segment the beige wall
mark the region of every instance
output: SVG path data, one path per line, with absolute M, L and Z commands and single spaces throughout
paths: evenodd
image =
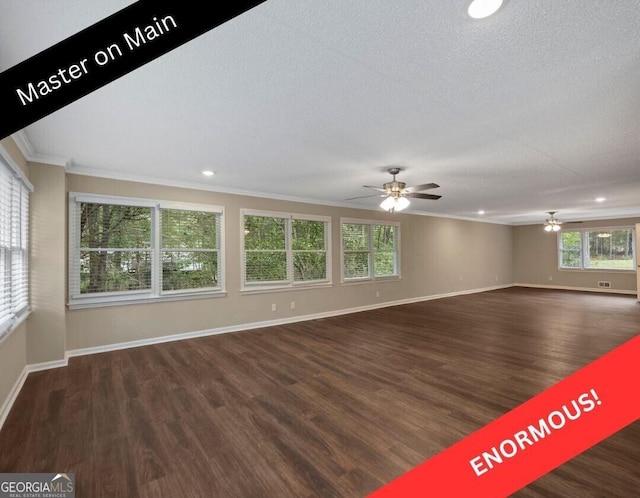
M 29 165 L 12 138 L 7 136 L 7 138 L 0 140 L 0 144 L 9 154 L 12 158 L 20 167 L 29 179 Z
M 121 306 L 67 311 L 67 350 L 74 350 L 162 336 L 335 311 L 395 301 L 509 284 L 513 282 L 512 227 L 500 225 L 413 215 L 390 215 L 383 212 L 342 208 L 176 188 L 74 175 L 67 175 L 67 191 L 106 194 L 218 205 L 225 206 L 225 235 L 227 296 L 209 299 Z M 240 291 L 240 208 L 245 208 L 332 216 L 332 253 L 333 287 L 243 295 Z M 401 221 L 401 247 L 402 279 L 395 281 L 344 285 L 340 283 L 340 238 L 339 223 L 341 217 Z M 296 301 L 296 310 L 290 310 L 290 301 Z M 271 304 L 277 304 L 277 312 L 271 312 Z
M 558 270 L 557 234 L 545 232 L 541 224 L 514 227 L 514 277 L 516 284 L 525 284 L 591 289 L 597 289 L 597 281 L 611 281 L 611 291 L 626 291 L 635 293 L 637 284 L 635 272 L 622 272 L 598 270 Z M 564 229 L 577 228 L 586 228 L 632 226 L 640 222 L 640 218 L 591 221 L 578 224 L 571 224 L 563 225 Z
M 0 342 L 0 426 L 3 415 L 6 415 L 4 408 L 16 384 L 27 364 L 26 353 L 26 342 L 27 326 L 26 322 L 23 322 Z
M 23 322 L 5 338 L 0 343 L 0 409 L 2 408 L 10 395 L 15 385 L 27 364 L 27 322 Z M 29 175 L 29 168 L 25 159 L 22 155 L 11 137 L 0 140 L 0 145 L 8 152 L 11 157 L 23 170 L 28 177 Z M 2 411 L 0 411 L 0 418 L 2 415 Z
M 66 211 L 65 190 L 66 174 L 64 168 L 45 164 L 31 163 L 30 168 L 34 192 L 30 202 L 31 255 L 30 264 L 31 306 L 32 312 L 28 322 L 27 351 L 27 362 L 33 364 L 63 360 L 65 356 L 66 318 L 66 300 L 65 296 L 66 282 Z

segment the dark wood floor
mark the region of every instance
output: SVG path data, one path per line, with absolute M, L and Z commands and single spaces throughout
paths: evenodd
M 30 374 L 0 434 L 0 472 L 76 472 L 77 497 L 363 497 L 640 332 L 640 304 L 632 297 L 515 288 L 396 307 L 297 324 L 157 345 L 70 359 L 69 367 Z M 517 497 L 640 497 L 640 422 L 635 423 L 517 493 Z

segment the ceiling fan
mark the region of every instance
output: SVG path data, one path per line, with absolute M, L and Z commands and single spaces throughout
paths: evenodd
M 409 206 L 410 202 L 407 198 L 414 198 L 432 200 L 436 200 L 441 198 L 441 196 L 431 194 L 421 193 L 421 191 L 437 188 L 440 186 L 434 183 L 424 184 L 406 187 L 405 183 L 396 180 L 396 176 L 402 169 L 398 167 L 393 167 L 388 169 L 388 173 L 393 176 L 393 181 L 382 184 L 382 188 L 373 186 L 364 185 L 363 187 L 379 191 L 384 193 L 349 198 L 345 200 L 351 200 L 370 197 L 386 197 L 379 206 L 392 213 L 396 211 L 400 211 Z
M 558 211 L 550 211 L 547 213 L 551 216 L 545 220 L 544 226 L 544 230 L 548 232 L 556 232 L 560 230 L 562 222 L 554 216 Z

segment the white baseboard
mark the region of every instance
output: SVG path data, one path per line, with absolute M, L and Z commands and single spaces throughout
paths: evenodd
M 28 374 L 28 368 L 25 366 L 14 384 L 14 385 L 9 394 L 2 405 L 0 409 L 0 431 L 15 401 L 23 386 Z
M 512 284 L 475 289 L 399 300 L 319 313 L 236 325 L 183 333 L 106 345 L 94 347 L 84 348 L 67 351 L 67 357 L 81 356 L 163 343 L 221 334 L 269 327 L 344 315 L 388 307 L 408 304 L 456 296 L 490 291 L 512 287 Z
M 0 409 L 0 430 L 4 423 L 29 373 L 68 366 L 68 357 L 88 355 L 131 348 L 207 336 L 256 329 L 338 316 L 348 314 L 445 298 L 484 292 L 514 287 L 524 287 L 548 289 L 622 294 L 629 295 L 636 295 L 635 291 L 562 286 L 519 283 L 495 286 L 399 300 L 319 313 L 279 319 L 263 321 L 164 336 L 67 351 L 63 360 L 58 360 L 29 365 L 25 366 L 5 401 Z
M 30 364 L 26 366 L 28 373 L 35 372 L 57 368 L 64 367 L 68 365 L 68 355 L 65 354 L 65 358 L 62 360 L 58 360 L 46 362 L 35 364 Z
M 399 300 L 319 313 L 279 319 L 262 321 L 210 329 L 151 338 L 67 351 L 64 359 L 28 365 L 24 368 L 0 410 L 0 430 L 29 373 L 68 366 L 68 357 L 81 356 L 144 346 L 213 335 L 250 330 L 325 318 L 395 306 L 476 293 L 484 292 L 512 287 L 512 284 L 495 286 Z
M 9 394 L 0 409 L 0 431 L 25 382 L 29 373 L 67 366 L 68 362 L 67 356 L 65 359 L 36 364 L 26 365 L 21 372 Z
M 609 288 L 605 289 L 603 288 L 581 287 L 566 286 L 550 285 L 536 284 L 520 283 L 516 283 L 512 285 L 516 287 L 521 287 L 538 288 L 545 289 L 562 290 L 575 291 L 586 292 L 607 293 L 629 295 L 637 295 L 636 291 L 630 290 L 613 289 Z

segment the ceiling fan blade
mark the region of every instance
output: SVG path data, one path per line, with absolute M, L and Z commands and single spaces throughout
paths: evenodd
M 386 190 L 382 188 L 373 186 L 364 185 L 363 187 L 366 188 L 368 188 L 376 190 L 383 192 L 386 192 Z
M 421 191 L 426 190 L 437 188 L 439 187 L 439 185 L 434 183 L 430 183 L 428 184 L 417 185 L 408 187 L 407 186 L 404 190 L 405 193 L 413 193 Z
M 354 197 L 345 199 L 346 201 L 351 200 L 364 198 L 377 197 L 385 197 L 388 195 L 386 194 L 373 194 L 375 195 L 370 195 Z
M 432 200 L 436 200 L 441 198 L 442 197 L 438 195 L 419 193 L 408 193 L 403 195 L 406 197 L 424 199 Z

